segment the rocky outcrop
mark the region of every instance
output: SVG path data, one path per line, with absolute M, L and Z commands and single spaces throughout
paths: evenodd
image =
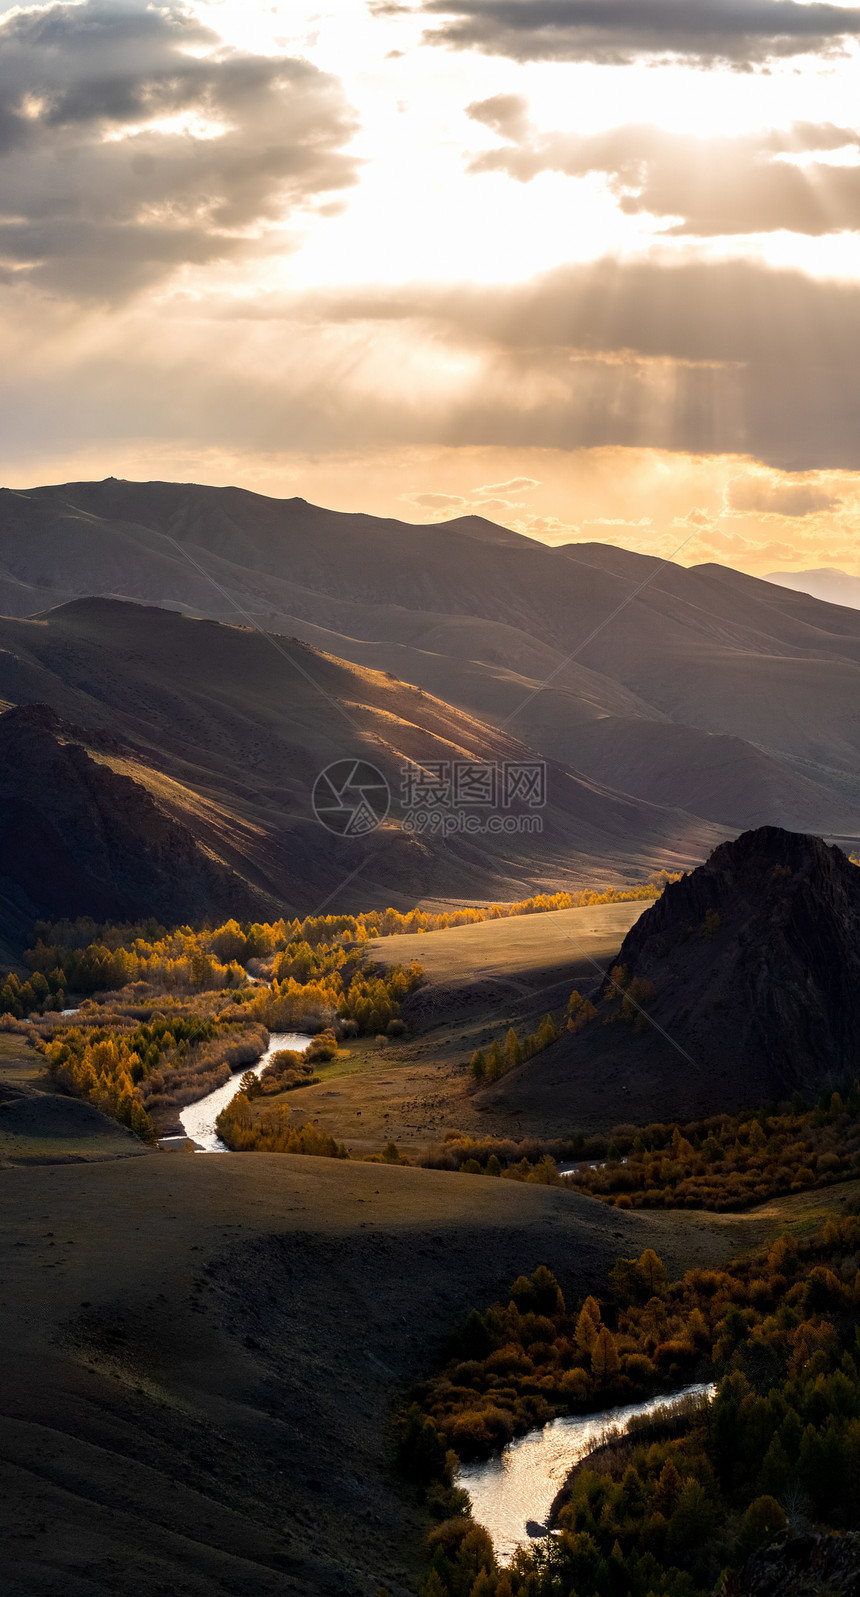
M 812 1534 L 796 1535 L 785 1533 L 768 1547 L 752 1556 L 738 1573 L 731 1576 L 719 1589 L 721 1597 L 860 1597 L 860 1534 L 850 1533 L 839 1537 Z
M 560 1124 L 582 1128 L 691 1118 L 789 1098 L 797 1090 L 810 1101 L 822 1090 L 853 1081 L 860 1073 L 860 870 L 838 849 L 815 837 L 766 826 L 717 847 L 706 863 L 669 886 L 628 932 L 613 967 L 623 967 L 623 985 L 633 1000 L 623 1003 L 609 978 L 600 987 L 595 1018 L 483 1092 L 477 1101 L 480 1108 L 519 1115 L 530 1131 L 548 1134 Z
M 654 995 L 643 1000 L 649 1015 L 704 1069 L 743 1073 L 759 1096 L 780 1098 L 796 1089 L 806 1094 L 853 1077 L 860 1071 L 860 870 L 839 850 L 814 837 L 765 826 L 718 847 L 705 864 L 670 886 L 628 933 L 618 957 L 629 979 L 650 985 Z

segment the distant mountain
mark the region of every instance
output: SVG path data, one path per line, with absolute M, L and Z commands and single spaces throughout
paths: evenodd
M 520 899 L 535 890 L 630 879 L 652 869 L 697 862 L 722 833 L 686 813 L 612 792 L 555 763 L 550 765 L 541 833 L 410 835 L 399 826 L 402 769 L 407 762 L 535 760 L 518 740 L 396 678 L 342 662 L 305 645 L 162 610 L 114 600 L 77 600 L 34 620 L 0 619 L 0 696 L 20 707 L 0 717 L 0 817 L 4 795 L 11 806 L 1 868 L 40 909 L 66 913 L 149 913 L 182 920 L 209 914 L 312 913 L 319 907 L 410 906 L 423 898 Z M 366 836 L 333 836 L 315 818 L 310 797 L 319 773 L 344 758 L 372 761 L 390 785 L 393 818 Z M 117 855 L 123 817 L 128 824 L 126 864 Z
M 608 1100 L 615 1122 L 690 1117 L 789 1097 L 796 1090 L 812 1102 L 820 1091 L 854 1079 L 860 1054 L 860 870 L 839 850 L 814 837 L 765 826 L 719 846 L 705 864 L 668 887 L 628 932 L 617 959 L 651 1024 L 638 1023 L 634 1008 L 626 1020 L 610 983 L 604 981 L 595 1019 L 483 1092 L 480 1101 L 487 1107 L 575 1126 L 606 1118 Z
M 799 572 L 772 572 L 764 580 L 817 598 L 831 604 L 860 609 L 860 577 L 854 576 L 836 568 L 827 567 Z
M 324 510 L 299 499 L 276 500 L 238 489 L 110 480 L 0 493 L 0 609 L 22 617 L 82 595 L 118 596 L 293 637 L 359 668 L 392 673 L 598 783 L 624 788 L 636 801 L 668 803 L 729 829 L 769 821 L 838 836 L 860 837 L 860 726 L 854 713 L 860 687 L 860 615 L 712 564 L 686 569 L 606 545 L 580 544 L 551 548 L 475 516 L 430 526 Z

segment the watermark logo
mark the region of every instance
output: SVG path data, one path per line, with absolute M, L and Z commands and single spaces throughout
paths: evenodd
M 348 758 L 336 761 L 323 770 L 317 778 L 312 793 L 312 804 L 316 817 L 327 830 L 341 837 L 361 837 L 377 829 L 385 820 L 390 809 L 391 795 L 388 783 L 380 771 L 367 761 Z
M 400 768 L 401 827 L 406 833 L 436 837 L 512 834 L 539 835 L 544 831 L 542 813 L 547 801 L 546 764 L 541 761 L 476 761 L 464 759 L 409 763 Z M 326 829 L 341 837 L 361 837 L 377 829 L 387 819 L 391 805 L 391 789 L 382 771 L 363 759 L 345 758 L 331 763 L 316 779 L 311 799 L 315 815 Z
M 413 762 L 401 768 L 402 826 L 407 832 L 432 836 L 512 834 L 541 834 L 543 829 L 542 811 L 546 803 L 546 767 L 543 761 L 489 761 L 452 760 L 418 764 Z

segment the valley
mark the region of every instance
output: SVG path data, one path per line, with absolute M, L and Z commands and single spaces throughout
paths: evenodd
M 762 1341 L 782 1373 L 807 1343 L 853 1413 L 856 1380 L 843 1345 L 856 1321 L 855 1218 L 860 1199 L 860 972 L 860 793 L 856 711 L 860 613 L 717 566 L 662 566 L 609 544 L 550 547 L 473 516 L 422 528 L 233 490 L 107 481 L 0 495 L 0 899 L 0 1268 L 4 1270 L 1 1468 L 9 1597 L 318 1592 L 333 1597 L 545 1597 L 544 1572 L 557 1552 L 579 1597 L 607 1597 L 625 1564 L 625 1597 L 701 1597 L 759 1547 L 753 1511 L 765 1497 L 804 1534 L 851 1529 L 851 1513 L 816 1496 L 816 1467 L 785 1432 L 785 1462 L 736 1479 L 687 1410 L 653 1434 L 691 1501 L 705 1479 L 714 1502 L 691 1541 L 672 1490 L 645 1456 L 618 1557 L 588 1520 L 574 1474 L 556 1541 L 536 1528 L 518 1562 L 498 1558 L 457 1483 L 457 1468 L 565 1415 L 586 1429 L 614 1405 L 644 1409 L 690 1385 L 714 1387 L 717 1416 L 742 1376 L 769 1403 L 753 1350 Z M 330 828 L 316 801 L 321 773 L 343 761 L 373 766 L 392 803 L 355 835 Z M 539 804 L 495 798 L 507 828 L 452 824 L 485 804 L 478 775 L 511 767 L 542 771 Z M 419 772 L 435 827 L 412 824 L 404 774 Z M 635 1519 L 644 1502 L 663 1504 L 657 1532 Z M 478 783 L 452 800 L 452 769 Z
M 421 1581 L 422 1515 L 389 1471 L 386 1437 L 391 1407 L 476 1299 L 493 1297 L 528 1259 L 539 1257 L 556 1270 L 573 1296 L 596 1285 L 616 1256 L 653 1242 L 673 1264 L 718 1265 L 779 1225 L 778 1217 L 622 1216 L 555 1189 L 460 1179 L 446 1173 L 277 1155 L 214 1157 L 151 1154 L 128 1162 L 4 1170 L 0 1254 L 3 1277 L 2 1461 L 6 1581 L 33 1592 L 121 1589 L 143 1597 L 161 1589 L 196 1593 L 373 1592 L 385 1584 L 399 1597 Z

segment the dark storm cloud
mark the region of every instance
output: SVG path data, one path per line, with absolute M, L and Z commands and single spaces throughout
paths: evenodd
M 648 125 L 623 125 L 597 134 L 539 133 L 529 126 L 525 102 L 515 96 L 501 96 L 469 106 L 469 115 L 511 142 L 472 159 L 468 170 L 476 174 L 500 170 L 525 183 L 544 170 L 577 177 L 604 175 L 622 212 L 677 219 L 665 232 L 700 236 L 742 234 L 780 230 L 816 235 L 860 228 L 860 164 L 835 165 L 814 156 L 845 149 L 849 161 L 860 153 L 858 130 L 825 125 L 795 124 L 791 128 L 729 137 L 698 138 Z M 813 157 L 799 165 L 783 157 Z
M 342 150 L 356 128 L 338 81 L 301 61 L 218 49 L 218 38 L 180 10 L 95 1 L 84 5 L 62 4 L 11 14 L 0 22 L 0 255 L 10 275 L 74 294 L 114 297 L 148 285 L 182 263 L 197 263 L 237 254 L 261 225 L 354 181 L 355 164 Z M 155 121 L 179 117 L 187 120 L 179 131 L 157 131 Z M 203 123 L 222 129 L 216 137 L 201 136 Z
M 619 445 L 662 448 L 708 454 L 741 452 L 789 470 L 860 466 L 860 287 L 814 280 L 797 271 L 780 271 L 747 262 L 633 263 L 608 260 L 556 270 L 529 284 L 365 293 L 312 301 L 306 314 L 330 322 L 376 324 L 406 322 L 457 354 L 468 353 L 472 376 L 449 399 L 443 412 L 435 401 L 419 416 L 420 387 L 416 383 L 416 413 L 395 418 L 380 395 L 376 424 L 381 442 L 402 435 L 438 443 L 573 448 Z M 365 424 L 375 426 L 369 403 Z
M 860 31 L 860 10 L 824 3 L 803 4 L 790 0 L 424 0 L 420 12 L 446 19 L 424 35 L 427 42 L 509 57 L 518 60 L 572 60 L 621 65 L 643 56 L 681 57 L 702 65 L 726 64 L 737 70 L 765 63 L 770 59 L 840 50 L 848 36 Z

